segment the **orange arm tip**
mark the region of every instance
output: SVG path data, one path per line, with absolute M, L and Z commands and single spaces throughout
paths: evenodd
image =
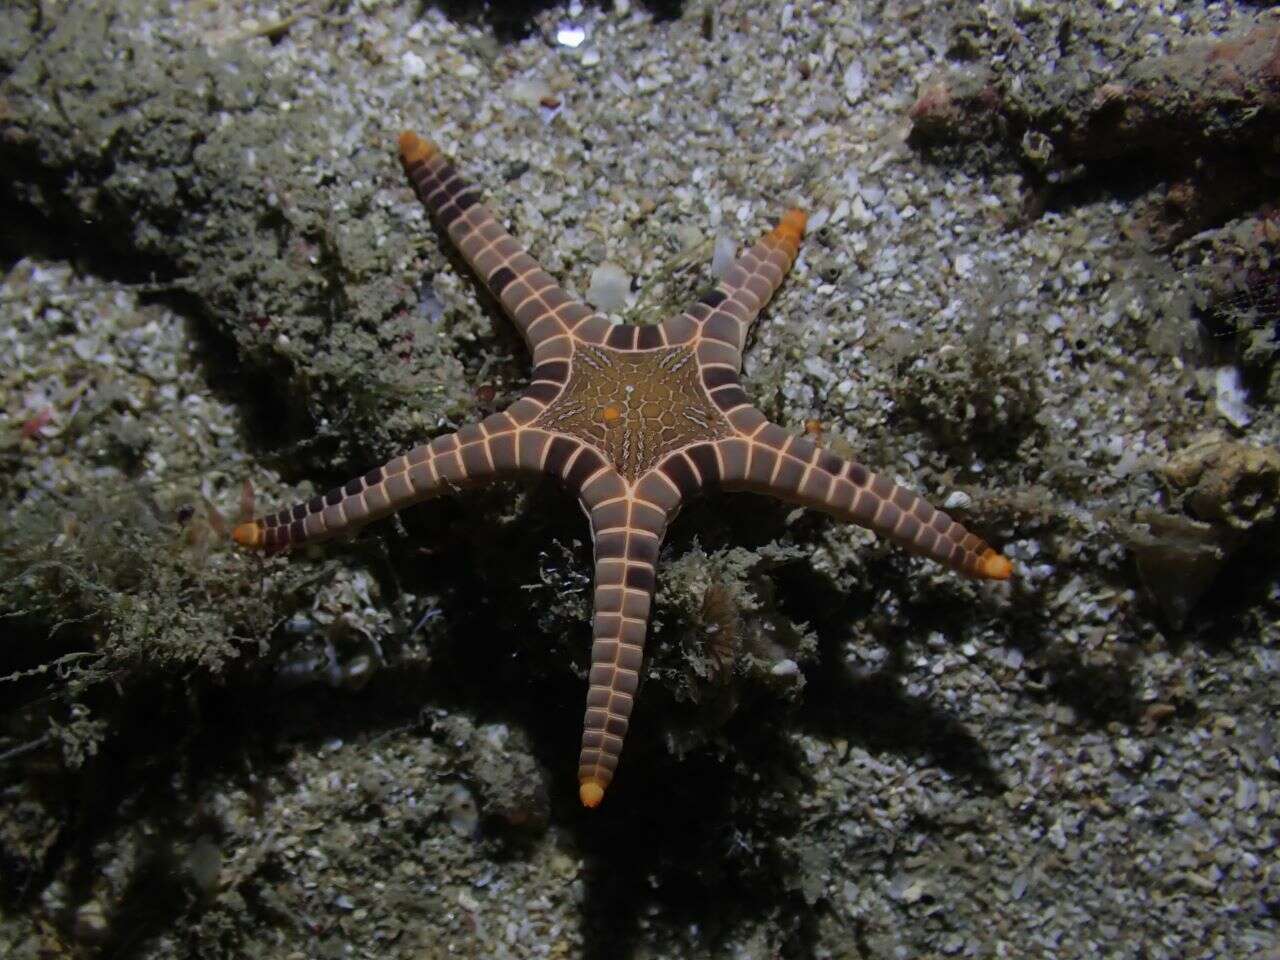
M 790 247 L 797 248 L 804 233 L 807 222 L 807 214 L 796 207 L 786 211 L 776 227 L 768 235 L 775 240 L 779 241 Z
M 785 212 L 779 224 L 779 229 L 785 229 L 796 234 L 797 237 L 802 236 L 805 230 L 807 223 L 807 214 L 802 210 L 798 208 L 792 208 Z
M 405 131 L 400 134 L 398 143 L 402 162 L 406 165 L 411 165 L 430 159 L 437 151 L 434 145 L 410 131 Z
M 587 779 L 581 782 L 579 794 L 581 802 L 584 807 L 591 809 L 598 807 L 604 797 L 604 786 L 594 779 Z
M 994 550 L 988 549 L 979 557 L 978 570 L 981 577 L 996 580 L 1005 580 L 1011 577 L 1013 570 L 1012 562 Z
M 232 531 L 232 539 L 238 544 L 245 547 L 259 547 L 262 541 L 261 528 L 255 521 L 237 525 Z

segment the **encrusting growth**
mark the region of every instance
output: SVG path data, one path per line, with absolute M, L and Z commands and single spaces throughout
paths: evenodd
M 685 311 L 655 326 L 615 325 L 566 293 L 479 202 L 477 192 L 434 145 L 407 131 L 399 140 L 402 164 L 420 200 L 520 331 L 533 357 L 532 383 L 522 397 L 503 412 L 431 441 L 325 494 L 233 529 L 236 543 L 272 552 L 346 533 L 417 502 L 467 486 L 524 474 L 553 474 L 577 497 L 589 517 L 595 557 L 592 661 L 579 764 L 580 799 L 587 808 L 599 805 L 618 763 L 638 687 L 661 541 L 682 503 L 709 486 L 766 493 L 862 525 L 902 546 L 974 578 L 1008 579 L 1012 564 L 974 534 L 906 489 L 775 425 L 749 403 L 738 379 L 749 326 L 781 283 L 796 256 L 807 218 L 801 210 L 787 210 L 780 223 L 734 262 L 718 285 Z

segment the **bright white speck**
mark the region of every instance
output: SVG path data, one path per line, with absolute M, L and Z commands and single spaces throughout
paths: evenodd
M 788 658 L 778 661 L 772 666 L 771 671 L 772 675 L 780 677 L 797 675 L 799 672 L 798 664 L 793 660 Z
M 851 103 L 858 102 L 866 87 L 866 78 L 864 69 L 860 61 L 854 60 L 848 66 L 843 76 L 843 89 L 846 99 Z
M 426 65 L 424 59 L 411 51 L 407 51 L 402 57 L 402 67 L 406 76 L 414 79 L 426 76 Z
M 1219 415 L 1238 428 L 1243 428 L 1249 424 L 1252 418 L 1248 408 L 1247 395 L 1238 369 L 1233 366 L 1224 366 L 1217 369 L 1215 376 L 1215 402 Z
M 576 48 L 582 44 L 586 38 L 586 34 L 584 29 L 576 25 L 570 24 L 564 24 L 557 29 L 556 36 L 556 40 L 559 44 L 571 48 Z

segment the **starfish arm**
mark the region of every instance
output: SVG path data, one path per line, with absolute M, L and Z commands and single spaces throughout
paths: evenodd
M 478 189 L 459 174 L 453 164 L 435 145 L 407 131 L 399 139 L 401 161 L 417 195 L 478 278 L 494 294 L 523 337 L 536 363 L 569 356 L 574 331 L 601 335 L 609 326 L 607 319 L 595 313 L 584 304 L 571 298 L 499 223 L 489 209 L 478 200 Z
M 620 477 L 594 492 L 594 506 L 585 494 L 582 502 L 591 520 L 595 557 L 595 584 L 591 665 L 579 765 L 580 799 L 586 807 L 596 807 L 601 801 L 618 765 L 638 686 L 655 582 L 656 560 L 671 512 L 663 505 L 675 502 L 669 486 L 650 472 L 630 491 Z
M 357 532 L 362 526 L 424 500 L 504 477 L 544 471 L 551 438 L 546 432 L 525 426 L 541 408 L 524 397 L 508 410 L 452 433 L 440 436 L 322 495 L 235 527 L 231 535 L 239 545 L 273 552 Z
M 669 343 L 680 343 L 699 337 L 699 361 L 704 365 L 718 365 L 736 373 L 742 366 L 742 353 L 751 323 L 772 297 L 795 260 L 806 221 L 806 215 L 797 208 L 785 213 L 778 225 L 734 262 L 714 289 L 706 294 L 686 312 L 663 322 L 665 337 Z
M 856 462 L 847 460 L 770 422 L 754 410 L 753 424 L 735 437 L 715 442 L 715 462 L 707 468 L 724 487 L 763 493 L 820 510 L 869 529 L 913 553 L 932 559 L 973 578 L 1004 580 L 1012 575 L 1012 564 L 978 536 L 916 494 Z M 707 473 L 694 461 L 699 486 L 707 481 Z

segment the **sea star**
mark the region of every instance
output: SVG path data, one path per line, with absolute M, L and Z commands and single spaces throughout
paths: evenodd
M 685 312 L 656 325 L 616 325 L 563 291 L 478 200 L 476 191 L 434 145 L 407 131 L 398 140 L 402 164 L 420 200 L 519 329 L 533 357 L 532 384 L 507 410 L 422 445 L 329 493 L 234 528 L 233 537 L 241 545 L 274 551 L 350 532 L 404 507 L 463 487 L 521 474 L 554 474 L 577 496 L 590 521 L 595 558 L 592 663 L 579 762 L 579 798 L 586 807 L 598 806 L 618 764 L 639 681 L 660 545 L 682 503 L 709 485 L 770 494 L 866 527 L 913 551 L 975 578 L 1008 579 L 1010 562 L 953 519 L 904 488 L 771 423 L 750 404 L 738 380 L 749 325 L 775 292 L 796 257 L 807 216 L 795 208 L 731 266 L 717 286 Z

